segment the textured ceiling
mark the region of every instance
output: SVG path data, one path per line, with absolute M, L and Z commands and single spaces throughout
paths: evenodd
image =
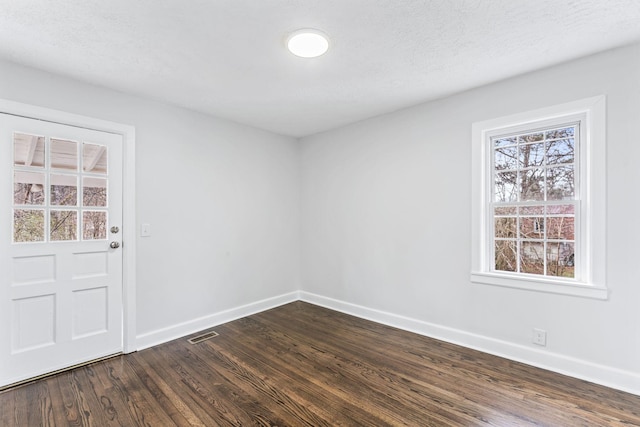
M 0 0 L 0 58 L 178 105 L 286 135 L 301 137 L 581 56 L 640 40 L 640 0 L 195 0 Z M 331 36 L 331 51 L 316 59 L 297 58 L 286 51 L 284 41 L 289 32 L 306 27 L 319 28 Z

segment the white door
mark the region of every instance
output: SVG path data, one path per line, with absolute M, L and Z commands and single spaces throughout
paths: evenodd
M 0 387 L 95 359 L 121 352 L 123 347 L 121 230 L 122 218 L 122 137 L 118 135 L 0 113 Z

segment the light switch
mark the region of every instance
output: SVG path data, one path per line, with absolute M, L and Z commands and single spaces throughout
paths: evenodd
M 147 237 L 151 236 L 151 224 L 141 224 L 141 237 Z

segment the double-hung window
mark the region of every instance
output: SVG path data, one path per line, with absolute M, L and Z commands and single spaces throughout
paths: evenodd
M 472 282 L 606 299 L 607 291 L 604 280 L 605 246 L 605 166 L 604 97 L 598 97 L 526 113 L 475 123 L 473 127 L 473 173 Z

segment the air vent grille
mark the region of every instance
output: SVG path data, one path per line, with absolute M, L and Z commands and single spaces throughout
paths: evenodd
M 209 332 L 204 333 L 190 339 L 187 340 L 191 344 L 196 344 L 207 340 L 215 337 L 219 335 L 217 332 L 213 331 L 209 331 Z

